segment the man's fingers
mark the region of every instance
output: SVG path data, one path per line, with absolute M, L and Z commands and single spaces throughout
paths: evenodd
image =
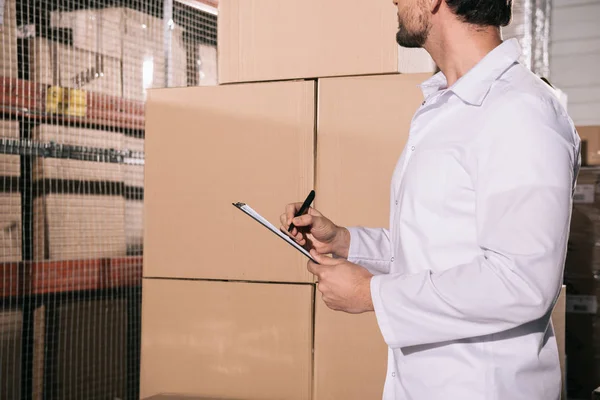
M 316 276 L 320 279 L 321 271 L 321 266 L 318 265 L 311 261 L 309 261 L 307 265 L 307 268 L 309 272 Z
M 321 265 L 328 266 L 338 265 L 339 261 L 331 257 L 319 254 L 315 249 L 311 249 L 310 252 L 311 256 Z
M 309 226 L 313 224 L 314 216 L 309 214 L 305 214 L 298 217 L 293 218 L 292 223 L 296 226 L 300 227 L 304 227 Z
M 286 220 L 285 224 L 289 225 L 294 217 L 295 213 L 296 214 L 297 210 L 299 210 L 302 204 L 303 203 L 292 203 L 287 205 L 285 210 Z
M 314 216 L 322 217 L 322 214 L 318 211 L 315 209 L 311 207 L 309 207 L 309 209 L 307 213 Z

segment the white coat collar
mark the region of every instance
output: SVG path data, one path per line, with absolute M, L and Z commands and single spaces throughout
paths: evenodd
M 521 49 L 517 39 L 513 38 L 505 41 L 487 54 L 484 58 L 462 77 L 449 89 L 466 103 L 477 106 L 482 105 L 493 83 L 501 77 L 504 72 L 516 62 L 517 62 L 521 54 Z M 421 84 L 420 86 L 425 98 L 447 87 L 447 80 L 444 73 L 440 72 Z

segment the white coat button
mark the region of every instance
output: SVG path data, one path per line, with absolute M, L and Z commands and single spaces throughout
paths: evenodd
M 396 373 L 394 372 L 392 372 L 392 377 L 395 377 L 396 375 Z
M 394 262 L 394 257 L 391 257 L 391 262 Z
M 397 199 L 395 202 L 395 205 L 399 205 L 397 204 L 399 203 Z
M 414 151 L 415 150 L 415 146 L 411 146 L 411 151 Z

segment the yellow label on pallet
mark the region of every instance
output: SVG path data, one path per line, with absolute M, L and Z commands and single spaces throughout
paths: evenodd
M 47 88 L 46 94 L 46 113 L 62 113 L 62 106 L 63 88 L 55 86 Z
M 56 86 L 52 86 L 47 89 L 46 96 L 46 112 L 49 113 L 66 115 L 83 117 L 86 116 L 87 110 L 87 94 L 85 90 L 78 89 L 64 88 Z
M 87 94 L 85 90 L 77 89 L 65 89 L 67 95 L 62 97 L 67 97 L 65 102 L 67 105 L 65 114 L 69 115 L 85 117 L 86 116 L 87 108 Z

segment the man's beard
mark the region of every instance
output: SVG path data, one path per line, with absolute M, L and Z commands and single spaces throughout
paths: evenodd
M 422 48 L 426 41 L 428 37 L 429 31 L 428 24 L 421 20 L 419 21 L 420 29 L 414 32 L 409 32 L 404 23 L 399 19 L 399 25 L 398 30 L 396 34 L 396 40 L 399 45 L 403 47 L 410 48 Z

